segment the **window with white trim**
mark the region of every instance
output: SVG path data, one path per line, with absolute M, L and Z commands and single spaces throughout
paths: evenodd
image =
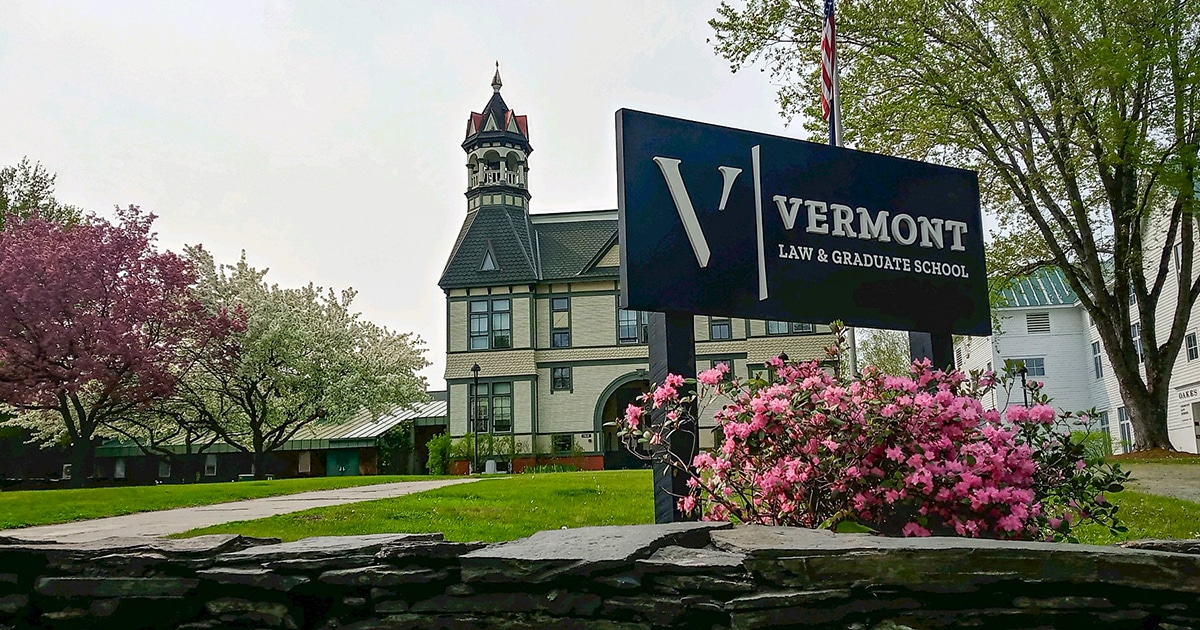
M 209 477 L 213 477 L 217 475 L 217 458 L 216 454 L 207 454 L 205 458 L 204 472 L 204 476 Z
M 1027 358 L 1018 358 L 1009 360 L 1017 364 L 1018 370 L 1022 364 L 1026 370 L 1026 376 L 1030 377 L 1035 376 L 1045 376 L 1045 362 L 1044 357 L 1031 357 Z
M 1094 374 L 1096 379 L 1099 379 L 1103 377 L 1103 368 L 1101 343 L 1098 341 L 1094 341 L 1091 345 L 1093 357 L 1094 369 Z
M 1131 326 L 1131 336 L 1133 340 L 1135 350 L 1137 354 L 1139 361 L 1144 361 L 1144 355 L 1142 341 L 1140 333 L 1141 329 L 1140 323 L 1133 323 Z

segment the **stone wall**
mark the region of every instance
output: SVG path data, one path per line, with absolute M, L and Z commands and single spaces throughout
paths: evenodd
M 0 539 L 0 628 L 271 628 L 418 629 L 527 628 L 629 630 L 645 628 L 738 629 L 797 627 L 879 630 L 910 628 L 1200 628 L 1200 556 L 1172 551 L 1085 546 L 946 539 L 890 539 L 785 528 L 676 524 L 549 531 L 519 541 L 492 545 L 446 542 L 438 535 L 395 534 L 313 539 L 284 544 L 232 536 L 47 545 Z M 1194 553 L 1200 544 L 1184 543 L 1177 548 Z

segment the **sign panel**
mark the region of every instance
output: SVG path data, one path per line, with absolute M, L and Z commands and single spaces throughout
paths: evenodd
M 978 335 L 991 334 L 977 177 L 974 172 L 623 109 L 616 112 L 622 307 L 631 309 L 820 323 L 839 319 L 850 325 L 903 330 Z

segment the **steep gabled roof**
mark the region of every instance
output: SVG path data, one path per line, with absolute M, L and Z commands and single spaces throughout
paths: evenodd
M 485 206 L 468 213 L 439 282 L 443 289 L 504 284 L 536 283 L 538 276 L 532 238 L 528 218 L 523 209 L 503 206 Z M 482 269 L 485 256 L 490 250 L 494 255 L 497 269 L 486 271 Z
M 535 217 L 534 226 L 538 236 L 541 254 L 542 280 L 551 280 L 615 276 L 617 270 L 609 268 L 595 268 L 594 264 L 615 240 L 617 228 L 616 220 L 592 220 L 538 224 Z

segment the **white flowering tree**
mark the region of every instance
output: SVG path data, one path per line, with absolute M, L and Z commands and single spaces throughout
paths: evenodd
M 212 312 L 230 311 L 240 322 L 222 347 L 198 350 L 194 364 L 182 378 L 175 398 L 170 401 L 172 413 L 182 413 L 189 426 L 200 426 L 235 448 L 253 455 L 256 475 L 264 475 L 263 457 L 318 423 L 341 423 L 363 408 L 377 414 L 401 406 L 425 400 L 425 380 L 416 372 L 427 365 L 419 338 L 407 333 L 396 333 L 364 320 L 350 309 L 355 293 L 351 288 L 338 293 L 311 285 L 293 290 L 264 282 L 265 271 L 248 266 L 244 254 L 236 265 L 216 265 L 210 253 L 197 246 L 186 250 L 200 277 L 197 293 Z

